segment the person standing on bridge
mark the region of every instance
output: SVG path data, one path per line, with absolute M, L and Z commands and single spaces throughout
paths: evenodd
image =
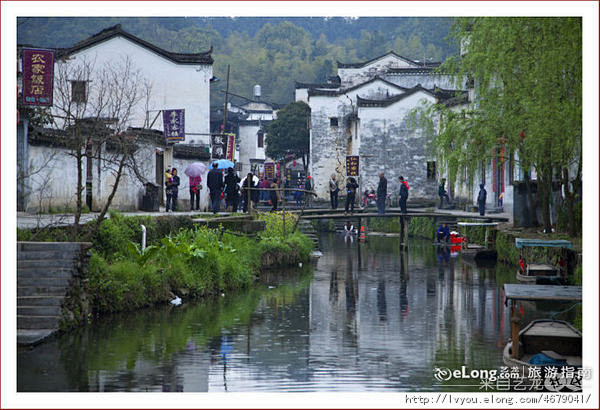
M 304 193 L 306 208 L 310 208 L 311 206 L 312 199 L 312 195 L 308 192 Z M 309 174 L 306 178 L 305 184 L 305 188 L 303 188 L 307 191 L 312 191 L 312 184 L 311 177 Z
M 387 196 L 387 180 L 385 177 L 383 172 L 379 172 L 379 182 L 377 190 L 377 203 L 378 213 L 382 216 L 385 212 L 385 204 Z
M 223 177 L 222 172 L 218 169 L 218 165 L 216 161 L 212 165 L 213 168 L 210 170 L 207 176 L 207 185 L 210 191 L 211 211 L 215 214 L 220 211 L 220 204 L 221 196 L 223 188 Z
M 444 198 L 446 199 L 448 207 L 450 204 L 450 199 L 445 188 L 445 179 L 442 179 L 439 186 L 438 191 L 438 195 L 440 199 L 440 202 L 439 209 L 443 209 L 443 204 Z
M 346 193 L 347 193 L 345 205 L 345 214 L 347 214 L 350 206 L 351 209 L 351 213 L 353 213 L 355 200 L 356 192 L 359 186 L 356 181 L 354 177 L 349 177 L 346 186 Z
M 478 204 L 478 208 L 481 216 L 485 216 L 485 207 L 487 196 L 487 192 L 484 187 L 484 183 L 480 184 L 480 189 L 477 200 Z
M 272 206 L 271 212 L 273 212 L 277 210 L 278 206 L 278 202 L 281 198 L 280 199 L 279 187 L 277 184 L 275 179 L 273 179 L 270 183 L 270 184 L 269 188 L 273 189 L 272 191 L 268 191 L 269 193 L 270 199 Z
M 234 213 L 237 212 L 239 201 L 239 187 L 240 179 L 232 167 L 228 167 L 228 173 L 225 177 L 225 189 L 227 208 L 229 211 Z
M 337 209 L 338 205 L 338 195 L 339 189 L 338 182 L 336 178 L 336 174 L 332 174 L 329 182 L 329 186 L 331 205 L 332 209 Z
M 401 213 L 407 213 L 406 204 L 409 192 L 409 188 L 408 184 L 401 175 L 398 179 L 400 183 L 399 204 L 399 205 L 401 209 Z

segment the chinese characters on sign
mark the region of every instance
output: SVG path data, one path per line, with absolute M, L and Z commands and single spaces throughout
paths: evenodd
M 22 53 L 22 72 L 23 76 L 22 85 L 22 89 L 23 103 L 27 105 L 46 106 L 52 106 L 53 102 L 53 80 L 54 58 L 54 52 L 49 50 L 23 48 Z
M 212 155 L 212 159 L 222 159 L 226 158 L 227 151 L 228 145 L 228 134 L 212 134 L 211 137 Z
M 275 178 L 275 164 L 270 162 L 271 163 L 266 163 L 264 164 L 265 174 L 265 178 L 271 180 Z
M 163 116 L 164 133 L 165 137 L 168 142 L 173 141 L 185 141 L 185 109 L 180 109 L 178 110 L 162 110 Z
M 231 133 L 230 134 L 226 134 L 227 138 L 227 146 L 226 159 L 233 162 L 234 161 L 235 145 L 235 134 Z
M 346 156 L 346 172 L 347 176 L 359 177 L 359 156 Z

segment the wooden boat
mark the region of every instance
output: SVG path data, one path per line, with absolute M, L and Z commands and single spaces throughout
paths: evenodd
M 484 245 L 480 245 L 472 243 L 469 243 L 467 239 L 463 239 L 463 248 L 461 251 L 462 257 L 478 260 L 495 260 L 497 257 L 497 250 L 487 247 L 489 235 L 489 228 L 498 226 L 497 222 L 478 223 L 476 222 L 458 222 L 457 225 L 465 228 L 470 227 L 485 227 L 485 234 Z
M 549 284 L 547 285 L 559 284 L 564 285 L 566 282 L 566 277 L 557 266 L 552 265 L 545 263 L 526 263 L 523 254 L 525 248 L 542 247 L 571 248 L 571 242 L 564 240 L 549 240 L 533 239 L 515 238 L 515 246 L 521 250 L 520 259 L 521 266 L 517 272 L 516 277 L 519 282 L 526 283 Z
M 518 341 L 519 345 L 517 357 L 513 357 L 512 352 L 513 341 L 508 342 L 503 351 L 503 362 L 508 366 L 516 366 L 525 371 L 530 367 L 537 367 L 542 366 L 530 363 L 534 356 L 541 353 L 547 357 L 556 361 L 556 366 L 566 366 L 581 367 L 582 359 L 582 334 L 567 322 L 556 320 L 545 319 L 541 320 L 534 320 L 519 332 Z
M 517 313 L 517 303 L 521 301 L 558 301 L 581 302 L 582 298 L 582 286 L 552 286 L 544 285 L 504 284 L 504 293 L 507 304 L 510 300 L 511 320 L 511 339 L 507 344 L 503 352 L 503 362 L 509 366 L 518 366 L 525 373 L 529 367 L 539 367 L 540 365 L 530 363 L 533 357 L 541 353 L 550 359 L 564 361 L 567 366 L 581 366 L 582 344 L 582 333 L 566 322 L 550 319 L 536 320 L 527 325 L 524 329 L 519 330 L 519 317 Z

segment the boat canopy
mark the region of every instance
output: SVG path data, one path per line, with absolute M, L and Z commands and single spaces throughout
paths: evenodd
M 572 246 L 571 242 L 567 240 L 552 240 L 521 238 L 515 238 L 515 246 L 519 249 L 526 247 L 543 247 L 566 248 L 571 248 Z
M 457 224 L 458 226 L 471 227 L 481 226 L 484 227 L 494 226 L 498 226 L 500 224 L 497 222 L 489 222 L 485 223 L 481 222 L 458 222 Z
M 504 290 L 506 302 L 510 299 L 514 301 L 517 300 L 530 300 L 534 301 L 538 300 L 555 301 L 573 301 L 580 302 L 582 299 L 582 287 L 580 286 L 537 285 L 528 284 L 504 284 Z

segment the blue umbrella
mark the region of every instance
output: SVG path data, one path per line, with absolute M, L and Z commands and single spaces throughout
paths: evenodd
M 215 161 L 212 164 L 217 163 L 218 165 L 217 169 L 226 169 L 232 167 L 232 168 L 235 166 L 234 163 L 228 160 L 224 159 L 220 159 Z

